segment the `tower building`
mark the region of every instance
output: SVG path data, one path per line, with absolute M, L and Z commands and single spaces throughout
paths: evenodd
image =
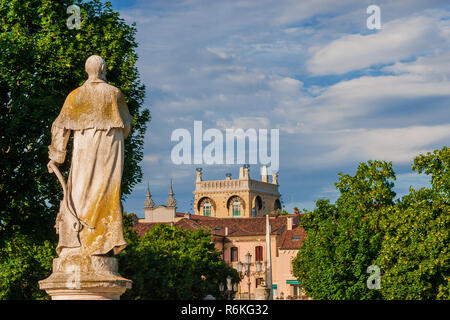
M 261 168 L 261 180 L 255 180 L 250 178 L 250 165 L 245 165 L 240 167 L 238 179 L 232 179 L 231 174 L 226 174 L 225 180 L 203 180 L 203 173 L 201 168 L 197 168 L 197 174 L 194 193 L 194 208 L 195 214 L 220 218 L 253 217 L 269 214 L 281 208 L 280 194 L 278 190 L 279 187 L 277 174 L 273 174 L 270 183 L 266 165 Z

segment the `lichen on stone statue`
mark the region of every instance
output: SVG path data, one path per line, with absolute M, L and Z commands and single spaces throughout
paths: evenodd
M 64 266 L 64 259 L 71 263 L 71 269 L 74 260 L 89 266 L 76 266 L 88 272 L 95 272 L 95 267 L 98 263 L 98 258 L 94 259 L 97 263 L 93 263 L 92 257 L 106 257 L 110 253 L 118 254 L 127 246 L 123 234 L 122 211 L 120 196 L 120 190 L 124 161 L 124 141 L 130 133 L 132 120 L 124 96 L 120 90 L 106 82 L 106 62 L 99 56 L 94 55 L 88 58 L 85 66 L 88 77 L 87 81 L 68 95 L 59 115 L 54 122 L 51 129 L 52 141 L 49 147 L 49 162 L 47 166 L 50 173 L 55 173 L 62 185 L 64 193 L 55 226 L 59 239 L 57 247 L 58 258 L 57 265 Z M 57 166 L 65 162 L 67 142 L 71 134 L 73 134 L 73 146 L 70 172 L 66 183 Z M 53 272 L 64 273 L 64 269 Z M 105 262 L 108 266 L 112 262 Z

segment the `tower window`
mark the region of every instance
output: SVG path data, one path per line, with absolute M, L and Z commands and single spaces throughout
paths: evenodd
M 239 200 L 235 200 L 232 205 L 232 215 L 235 216 L 240 216 L 241 214 L 241 204 Z
M 276 199 L 274 203 L 274 211 L 281 210 L 282 208 L 281 203 L 279 199 Z
M 203 215 L 206 216 L 211 216 L 211 203 L 208 201 L 206 201 L 203 206 Z

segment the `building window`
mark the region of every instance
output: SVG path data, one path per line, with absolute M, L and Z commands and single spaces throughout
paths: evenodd
M 255 249 L 255 261 L 263 261 L 263 247 L 261 246 L 257 246 Z
M 300 296 L 301 298 L 301 293 L 300 286 L 298 285 L 291 285 L 294 298 L 295 297 L 299 297 Z
M 255 206 L 252 211 L 252 216 L 255 217 L 257 216 L 257 212 Z
M 211 203 L 208 201 L 206 201 L 203 206 L 203 215 L 206 216 L 211 216 Z
M 237 247 L 233 247 L 230 249 L 231 261 L 231 262 L 235 262 L 238 261 L 238 249 Z
M 241 204 L 239 200 L 235 200 L 232 205 L 232 216 L 240 216 L 241 214 Z
M 262 200 L 260 196 L 256 196 L 256 197 L 254 201 L 254 209 L 255 211 L 254 216 L 258 216 L 263 208 L 263 204 Z
M 282 208 L 282 207 L 281 203 L 279 199 L 276 199 L 274 203 L 274 211 L 281 210 Z
M 262 278 L 256 278 L 256 287 L 259 287 L 264 281 L 264 279 Z

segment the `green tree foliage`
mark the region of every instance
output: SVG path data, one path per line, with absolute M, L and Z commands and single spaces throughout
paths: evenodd
M 108 2 L 104 3 L 98 0 L 83 1 L 25 0 L 0 0 L 0 125 L 2 129 L 0 146 L 0 247 L 5 250 L 12 245 L 15 237 L 26 236 L 21 241 L 25 248 L 35 245 L 43 246 L 45 240 L 56 241 L 54 222 L 63 193 L 55 176 L 47 173 L 48 147 L 51 141 L 50 132 L 51 124 L 57 116 L 67 95 L 87 79 L 83 65 L 90 55 L 97 54 L 105 58 L 107 65 L 107 81 L 122 90 L 125 96 L 131 113 L 134 117 L 132 135 L 126 140 L 124 172 L 122 183 L 122 196 L 129 194 L 133 186 L 141 180 L 142 172 L 138 164 L 143 158 L 143 139 L 150 116 L 149 111 L 140 109 L 143 104 L 145 89 L 140 81 L 136 65 L 137 58 L 135 36 L 136 28 L 126 24 Z M 66 13 L 68 6 L 76 3 L 81 9 L 81 29 L 68 30 L 66 22 L 70 15 Z M 66 164 L 60 167 L 67 176 L 71 156 L 69 143 Z M 10 264 L 2 254 L 2 273 L 8 265 L 13 269 L 15 265 L 12 256 Z M 18 289 L 12 289 L 15 299 L 20 297 Z M 24 289 L 22 298 L 31 297 Z M 46 261 L 40 268 L 48 266 Z
M 385 299 L 450 299 L 450 208 L 449 204 L 450 178 L 449 174 L 450 160 L 450 152 L 448 148 L 444 148 L 425 155 L 420 155 L 414 161 L 413 169 L 419 173 L 424 173 L 431 176 L 431 188 L 423 188 L 419 190 L 410 189 L 410 193 L 404 197 L 396 206 L 387 211 L 383 217 L 382 225 L 385 236 L 379 256 L 376 262 L 384 272 L 381 290 Z
M 148 110 L 139 111 L 144 99 L 145 89 L 141 82 L 135 65 L 137 58 L 135 37 L 136 27 L 127 25 L 110 6 L 97 0 L 78 3 L 81 8 L 81 29 L 68 30 L 66 23 L 69 16 L 65 11 L 74 1 L 26 0 L 0 0 L 0 124 L 2 128 L 0 190 L 0 231 L 4 234 L 22 230 L 30 234 L 34 232 L 53 234 L 52 226 L 61 196 L 61 190 L 54 176 L 47 173 L 48 151 L 47 147 L 50 143 L 50 126 L 57 116 L 67 95 L 86 80 L 84 64 L 89 55 L 98 54 L 106 59 L 108 82 L 122 90 L 126 97 L 130 112 L 134 117 L 132 136 L 126 140 L 126 155 L 122 190 L 124 195 L 129 194 L 133 186 L 141 179 L 142 173 L 138 163 L 142 158 L 143 139 L 149 115 Z M 68 170 L 67 164 L 63 169 Z
M 33 237 L 26 236 L 20 233 L 4 242 L 0 248 L 0 300 L 21 299 L 49 299 L 45 292 L 38 289 L 37 284 L 39 280 L 42 280 L 48 276 L 52 266 L 52 260 L 54 256 L 55 244 L 50 241 L 45 241 L 41 244 L 35 242 Z
M 413 169 L 418 173 L 430 174 L 432 188 L 410 189 L 410 193 L 394 203 L 395 194 L 392 190 L 395 176 L 390 163 L 375 161 L 360 164 L 354 176 L 340 174 L 339 182 L 335 184 L 341 194 L 335 204 L 330 204 L 328 200 L 317 201 L 315 210 L 301 217 L 300 223 L 307 233 L 307 238 L 293 263 L 294 273 L 302 283 L 308 295 L 317 299 L 450 299 L 450 282 L 449 245 L 450 241 L 449 178 L 450 154 L 448 148 L 444 148 L 425 155 L 419 155 L 414 161 Z M 366 271 L 369 265 L 378 265 L 381 270 L 381 290 L 369 290 L 366 285 L 369 276 Z
M 172 300 L 203 299 L 206 295 L 211 294 L 218 298 L 223 298 L 219 290 L 219 283 L 225 283 L 227 276 L 231 276 L 234 282 L 239 282 L 237 271 L 227 265 L 221 258 L 221 252 L 217 251 L 211 241 L 211 234 L 203 229 L 195 230 L 186 230 L 180 227 L 163 224 L 156 225 L 147 233 L 140 238 L 131 228 L 130 216 L 127 216 L 126 240 L 128 244 L 126 249 L 119 256 L 120 273 L 127 278 L 133 280 L 133 288 L 125 293 L 121 298 L 126 299 L 143 299 Z
M 360 163 L 355 176 L 339 174 L 339 182 L 335 184 L 341 195 L 334 206 L 327 200 L 321 200 L 317 201 L 315 210 L 301 217 L 300 224 L 307 232 L 307 237 L 293 262 L 294 275 L 300 279 L 307 294 L 316 299 L 372 299 L 379 298 L 379 292 L 372 290 L 367 290 L 366 283 L 367 277 L 366 270 L 368 266 L 373 264 L 381 245 L 381 235 L 377 225 L 371 218 L 380 206 L 392 205 L 395 194 L 392 190 L 393 185 L 390 180 L 395 178 L 391 163 L 376 161 L 370 161 L 366 163 Z

